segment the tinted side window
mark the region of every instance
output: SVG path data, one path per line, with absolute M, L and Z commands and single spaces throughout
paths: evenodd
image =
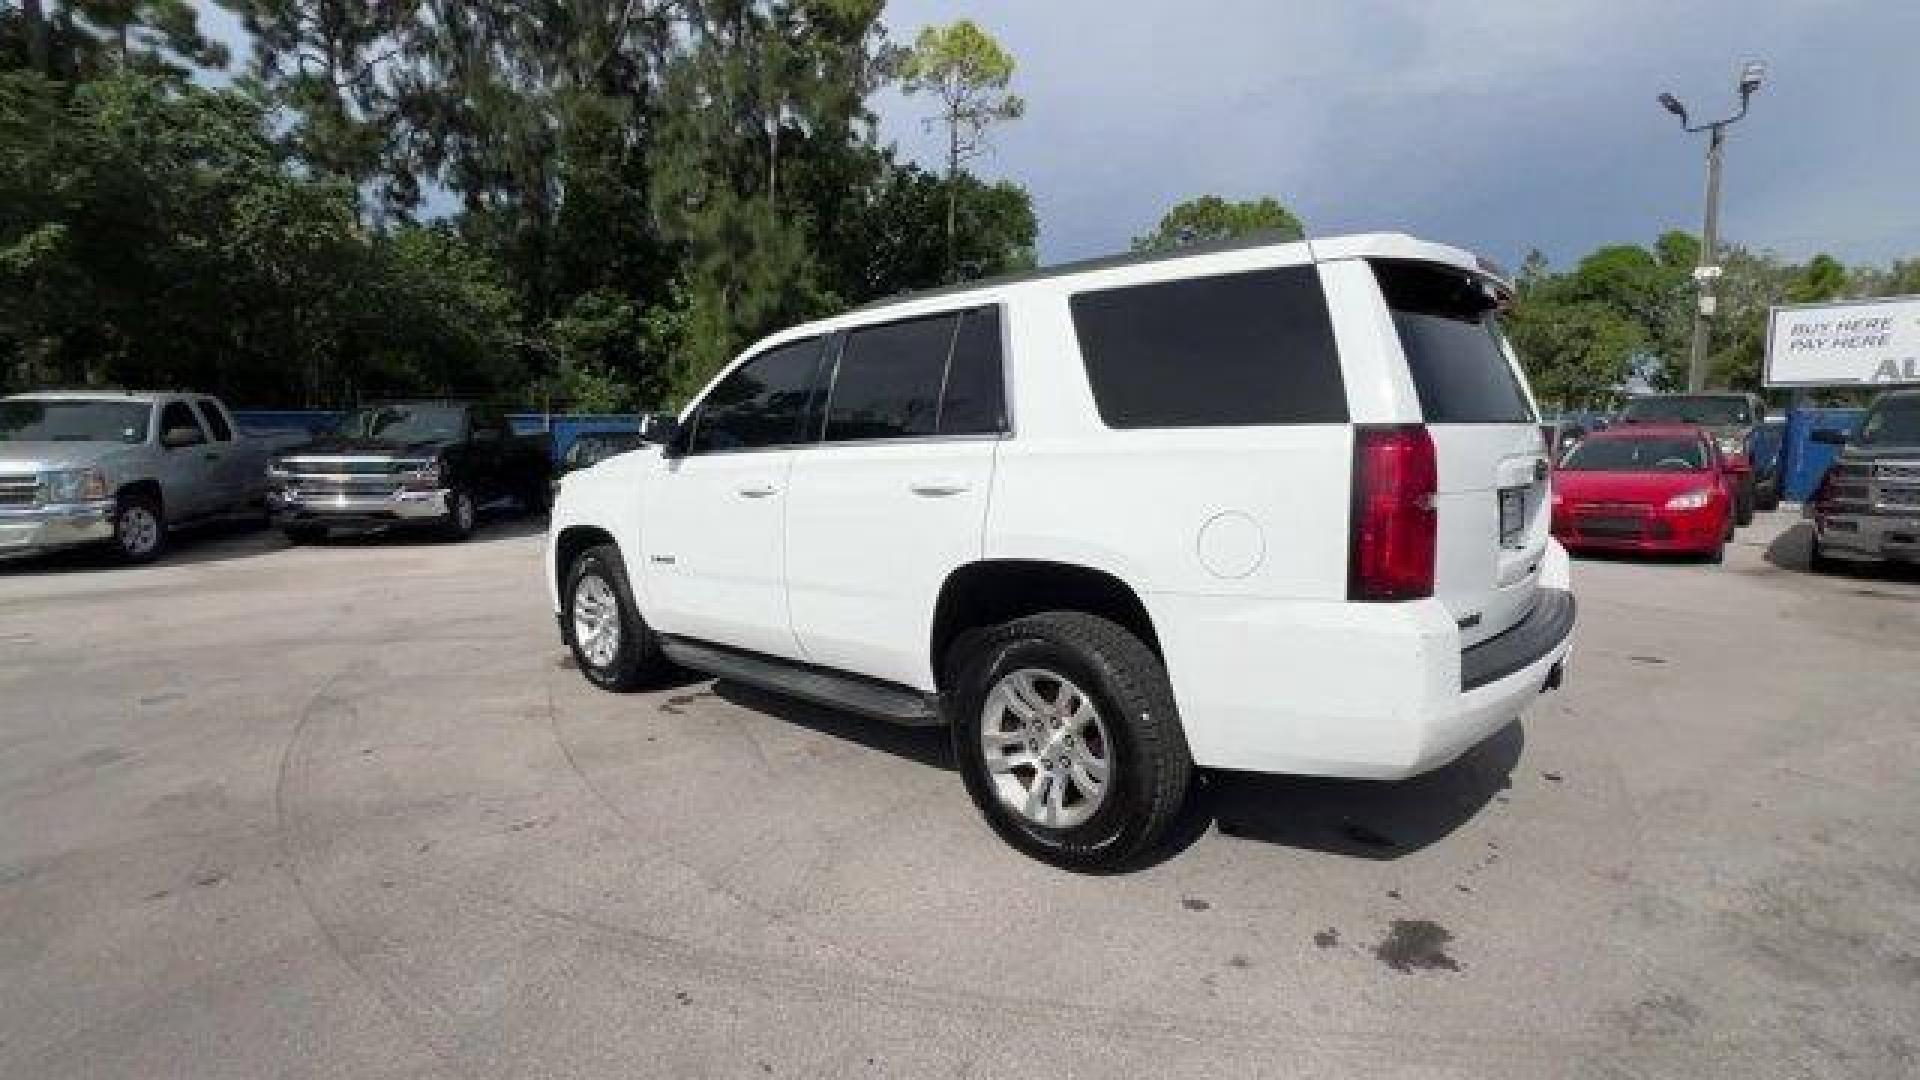
M 197 404 L 207 427 L 215 441 L 224 442 L 231 441 L 233 434 L 220 409 L 212 400 L 200 399 Z
M 847 336 L 831 391 L 826 430 L 827 441 L 926 436 L 937 432 L 940 396 L 958 317 L 950 314 L 851 330 Z
M 1469 276 L 1459 271 L 1426 264 L 1380 261 L 1373 264 L 1401 341 L 1427 423 L 1533 423 L 1534 416 L 1505 352 L 1493 302 Z
M 1303 266 L 1149 284 L 1078 294 L 1071 299 L 1072 316 L 1098 409 L 1109 428 L 1130 428 L 1345 422 L 1348 416 L 1344 387 L 1326 305 L 1315 268 Z
M 821 339 L 816 338 L 775 347 L 736 369 L 715 386 L 701 404 L 689 448 L 692 453 L 748 449 L 793 443 L 799 440 L 801 423 L 811 391 L 822 347 Z
M 989 306 L 964 312 L 949 362 L 937 429 L 943 435 L 994 433 L 1006 431 L 1004 379 L 999 307 Z
M 184 401 L 171 401 L 164 406 L 161 417 L 161 430 L 162 434 L 177 428 L 189 428 L 200 434 L 201 441 L 205 441 L 205 432 L 192 410 Z

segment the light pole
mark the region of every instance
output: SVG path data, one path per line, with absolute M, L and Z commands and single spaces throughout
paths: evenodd
M 1738 82 L 1739 108 L 1734 114 L 1719 121 L 1697 124 L 1689 123 L 1686 107 L 1671 93 L 1661 93 L 1657 99 L 1665 109 L 1677 116 L 1687 133 L 1708 132 L 1706 206 L 1698 263 L 1694 273 L 1698 289 L 1698 303 L 1695 314 L 1688 370 L 1688 389 L 1693 392 L 1703 390 L 1706 378 L 1706 361 L 1712 320 L 1716 312 L 1715 282 L 1721 272 L 1716 251 L 1720 183 L 1725 129 L 1746 116 L 1751 96 L 1761 85 L 1765 72 L 1764 62 L 1750 61 L 1743 65 Z

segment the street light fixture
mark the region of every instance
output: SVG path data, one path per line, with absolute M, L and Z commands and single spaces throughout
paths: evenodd
M 1688 390 L 1697 392 L 1705 387 L 1706 356 L 1716 303 L 1714 288 L 1718 273 L 1716 257 L 1718 206 L 1725 129 L 1745 116 L 1752 96 L 1761 86 L 1766 73 L 1765 63 L 1749 60 L 1741 68 L 1737 84 L 1740 102 L 1737 112 L 1721 120 L 1698 124 L 1690 123 L 1685 105 L 1671 93 L 1661 93 L 1657 100 L 1669 112 L 1678 117 L 1686 133 L 1708 132 L 1706 209 L 1698 265 L 1695 273 L 1699 294 L 1689 359 Z

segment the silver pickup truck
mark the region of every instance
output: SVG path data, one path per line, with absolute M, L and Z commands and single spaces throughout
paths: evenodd
M 1817 570 L 1831 570 L 1837 561 L 1854 562 L 1894 561 L 1920 563 L 1920 388 L 1885 392 L 1874 402 L 1855 434 L 1821 429 L 1812 434 L 1815 441 L 1843 447 L 1807 508 L 1815 529 L 1811 562 Z
M 210 396 L 178 393 L 89 392 L 33 393 L 0 398 L 0 555 L 99 542 L 108 543 L 124 562 L 150 562 L 163 552 L 171 526 L 248 511 L 262 507 L 268 458 L 280 448 L 302 441 L 306 433 L 243 434 L 224 404 Z

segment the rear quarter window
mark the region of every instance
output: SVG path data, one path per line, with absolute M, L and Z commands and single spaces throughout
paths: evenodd
M 1492 301 L 1467 273 L 1428 264 L 1380 260 L 1372 264 L 1397 331 L 1426 423 L 1536 423 L 1536 418 L 1509 360 Z
M 1098 411 L 1107 426 L 1120 429 L 1346 422 L 1348 415 L 1345 392 L 1325 299 L 1314 266 L 1299 266 L 1123 287 L 1077 294 L 1070 301 L 1073 321 Z

